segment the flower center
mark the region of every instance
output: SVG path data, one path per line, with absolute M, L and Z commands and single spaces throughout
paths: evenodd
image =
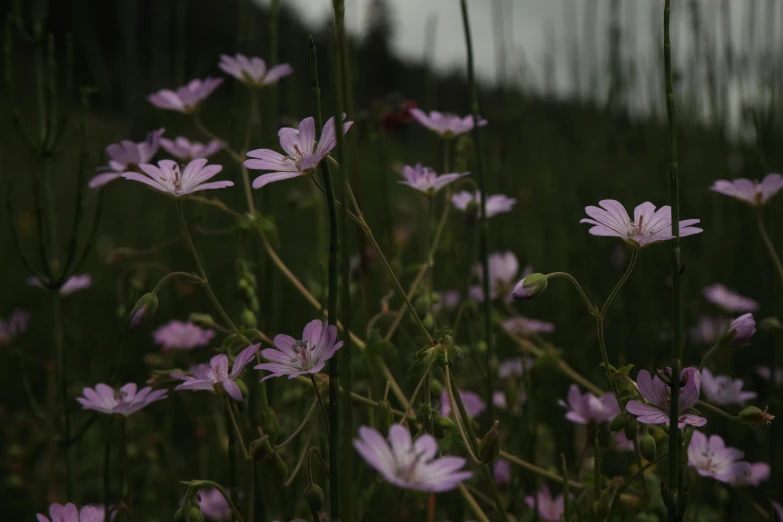
M 296 363 L 304 370 L 309 370 L 313 368 L 315 364 L 314 356 L 316 346 L 311 344 L 308 340 L 300 340 L 293 345 L 293 349 L 297 356 L 291 361 Z

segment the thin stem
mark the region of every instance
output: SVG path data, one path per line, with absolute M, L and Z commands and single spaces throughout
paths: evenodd
M 62 437 L 64 441 L 70 441 L 71 435 L 70 405 L 68 397 L 67 360 L 63 332 L 63 314 L 61 297 L 59 293 L 55 291 L 51 292 L 53 309 L 53 332 L 55 345 L 56 371 L 59 388 L 59 393 L 64 422 Z M 63 445 L 63 455 L 66 472 L 66 490 L 69 498 L 73 498 L 74 492 L 73 467 L 71 460 L 70 445 Z
M 467 57 L 467 66 L 471 111 L 473 119 L 473 138 L 475 145 L 476 166 L 478 185 L 481 196 L 479 220 L 480 237 L 479 242 L 479 253 L 482 266 L 482 282 L 484 298 L 483 303 L 483 312 L 484 334 L 487 347 L 487 357 L 491 364 L 495 357 L 494 343 L 492 341 L 492 312 L 490 296 L 490 278 L 488 258 L 488 240 L 489 230 L 487 214 L 487 191 L 482 150 L 479 102 L 475 78 L 473 48 L 468 10 L 466 0 L 461 0 L 461 9 Z M 487 410 L 489 419 L 493 418 L 493 371 L 487 371 Z
M 615 383 L 612 377 L 604 335 L 603 319 L 600 315 L 596 317 L 596 323 L 598 335 L 599 348 L 602 356 L 605 373 L 607 379 L 610 387 L 617 397 L 618 395 Z
M 204 125 L 197 113 L 193 117 L 194 125 L 204 136 L 211 140 L 216 140 L 224 143 L 224 149 L 236 162 L 241 164 L 243 159 L 241 154 L 240 154 L 228 145 L 226 141 L 221 139 Z
M 668 452 L 663 452 L 653 460 L 648 462 L 643 466 L 641 467 L 622 484 L 618 489 L 611 501 L 611 506 L 607 520 L 613 520 L 613 516 L 616 510 L 618 502 L 617 501 L 625 491 L 637 478 L 642 477 L 646 470 L 656 465 L 662 461 L 668 456 Z
M 434 282 L 433 257 L 429 255 L 430 241 L 430 232 L 434 208 L 434 198 L 430 196 L 427 199 L 427 205 L 428 209 L 424 229 L 424 249 L 426 257 L 425 264 L 427 275 L 427 310 L 433 322 L 433 330 L 436 330 L 433 298 L 434 290 Z
M 426 381 L 429 385 L 429 377 L 431 369 L 435 362 L 435 358 L 433 356 L 430 361 L 418 383 L 410 399 L 409 403 L 410 405 L 407 409 L 403 414 L 401 419 L 400 424 L 404 426 L 407 423 L 408 417 L 412 410 L 419 392 L 421 388 Z
M 732 415 L 717 407 L 711 404 L 704 401 L 699 400 L 697 403 L 698 406 L 705 408 L 711 411 L 720 415 L 728 420 L 736 422 L 741 422 L 741 417 Z
M 124 478 L 126 491 L 125 496 L 125 503 L 127 506 L 127 520 L 130 521 L 132 516 L 133 511 L 132 488 L 130 476 L 130 470 L 127 443 L 126 417 L 120 420 L 121 440 L 123 459 Z
M 489 518 L 484 512 L 463 483 L 460 483 L 458 487 L 461 493 L 469 505 L 480 522 L 490 522 Z
M 239 444 L 242 450 L 243 455 L 246 460 L 250 458 L 246 445 L 236 418 L 234 414 L 231 401 L 233 400 L 228 396 L 226 396 L 225 399 L 226 410 L 229 421 L 235 432 L 236 436 L 239 440 Z
M 502 500 L 492 475 L 488 464 L 483 464 L 481 468 L 482 477 L 487 484 L 490 490 L 491 496 L 497 512 L 501 519 L 508 520 L 508 514 L 507 514 Z
M 628 279 L 632 272 L 638 257 L 638 250 L 632 248 L 631 258 L 624 274 L 615 286 L 605 302 L 600 312 L 601 316 L 605 316 L 606 312 L 619 291 Z
M 670 191 L 672 248 L 671 263 L 673 290 L 672 320 L 673 326 L 672 365 L 672 378 L 670 411 L 669 456 L 669 476 L 667 509 L 669 522 L 678 522 L 682 517 L 679 498 L 685 484 L 680 484 L 680 438 L 678 429 L 681 362 L 683 357 L 682 304 L 682 293 L 680 277 L 680 251 L 679 228 L 680 219 L 679 196 L 679 179 L 677 149 L 676 118 L 673 82 L 671 42 L 670 34 L 671 0 L 665 0 L 664 9 L 664 56 L 666 101 L 668 122 Z
M 704 356 L 701 361 L 699 367 L 700 372 L 705 366 L 708 360 L 722 347 L 720 343 L 716 343 L 716 344 L 712 346 Z
M 327 434 L 331 433 L 330 432 L 330 416 L 325 406 L 324 402 L 317 384 L 313 375 L 311 373 L 310 377 L 316 396 L 318 404 L 322 413 L 324 424 Z
M 228 504 L 234 516 L 238 522 L 244 522 L 244 519 L 238 509 L 232 497 L 223 486 L 215 482 L 207 480 L 198 480 L 190 482 L 189 488 L 196 489 L 201 489 L 207 487 L 215 488 L 224 498 Z
M 340 438 L 339 437 L 338 399 L 339 379 L 339 357 L 332 357 L 328 363 L 329 385 L 329 413 L 327 421 L 327 432 L 329 436 L 329 460 L 331 476 L 329 492 L 330 502 L 330 509 L 332 520 L 339 520 L 339 484 L 338 475 Z M 326 190 L 330 235 L 328 258 L 328 308 L 327 321 L 329 325 L 336 325 L 338 289 L 338 268 L 337 259 L 339 252 L 339 237 L 338 220 L 335 201 L 335 193 L 329 169 L 328 162 L 321 162 L 320 167 L 324 185 Z M 323 128 L 323 123 L 321 111 L 320 92 L 315 44 L 312 36 L 308 35 L 310 62 L 310 74 L 312 89 L 312 97 L 318 128 Z M 342 134 L 341 122 L 335 121 L 335 133 Z
M 561 459 L 562 480 L 563 490 L 563 506 L 564 512 L 563 514 L 565 522 L 569 522 L 570 516 L 570 505 L 569 507 L 570 501 L 568 471 L 565 454 L 561 453 L 560 455 Z
M 563 483 L 563 477 L 547 470 L 539 467 L 505 451 L 501 450 L 499 457 L 516 465 L 541 477 L 556 483 Z M 587 486 L 583 483 L 582 483 L 569 479 L 568 483 L 570 487 L 579 490 L 583 489 Z
M 304 428 L 307 424 L 315 409 L 318 405 L 318 401 L 316 398 L 313 402 L 310 408 L 302 421 L 299 425 L 289 436 L 289 437 L 279 444 L 277 444 L 273 447 L 276 449 L 280 449 L 284 447 L 290 443 Z
M 449 369 L 446 367 L 445 376 L 445 384 L 448 394 L 451 409 L 454 414 L 457 427 L 466 449 L 469 455 L 474 462 L 481 463 L 474 450 L 476 438 L 471 426 L 470 421 L 465 411 L 461 401 L 458 404 L 457 399 L 459 395 L 458 389 L 455 393 L 456 388 L 452 382 Z M 460 418 L 465 419 L 464 427 L 470 432 L 468 436 L 463 429 L 463 424 Z
M 175 272 L 170 272 L 161 278 L 154 288 L 152 292 L 153 294 L 157 294 L 168 281 L 173 278 L 180 278 L 187 279 L 192 282 L 202 283 L 201 279 L 193 274 L 185 272 L 179 271 L 173 271 Z
M 584 291 L 579 283 L 571 274 L 564 272 L 553 272 L 546 275 L 547 279 L 558 278 L 564 278 L 570 281 L 576 289 L 585 303 L 588 309 L 588 312 L 592 315 L 596 315 L 597 309 L 591 302 Z
M 227 399 L 224 404 L 226 426 L 226 430 L 228 441 L 228 463 L 229 487 L 231 502 L 234 503 L 238 501 L 238 481 L 235 457 L 235 448 L 236 440 L 234 434 L 237 430 L 232 430 L 230 425 L 233 420 L 233 414 L 231 410 L 231 406 Z
M 781 283 L 783 283 L 783 264 L 769 236 L 763 221 L 760 207 L 756 212 L 757 225 L 761 236 L 764 243 L 772 260 L 781 279 Z

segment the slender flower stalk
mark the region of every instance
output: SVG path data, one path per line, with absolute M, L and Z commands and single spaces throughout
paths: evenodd
M 476 168 L 478 183 L 478 189 L 481 194 L 479 222 L 480 223 L 479 254 L 483 269 L 483 276 L 482 280 L 484 296 L 490 296 L 490 285 L 488 241 L 489 230 L 487 212 L 487 195 L 481 136 L 481 123 L 477 90 L 475 79 L 473 49 L 470 25 L 467 4 L 466 0 L 461 0 L 461 9 L 467 55 L 468 78 L 471 100 L 471 111 L 473 118 L 473 138 L 475 143 L 476 157 Z M 491 301 L 485 297 L 483 305 L 484 332 L 488 359 L 491 363 L 495 357 L 494 343 L 492 341 L 492 308 Z M 487 392 L 488 415 L 491 420 L 493 416 L 492 396 L 493 392 L 493 371 L 487 371 Z
M 339 376 L 338 359 L 333 357 L 329 361 L 328 367 L 329 379 L 329 430 L 330 508 L 330 513 L 332 521 L 339 521 L 339 481 L 338 477 L 339 465 L 339 433 L 338 402 Z M 330 174 L 328 162 L 321 162 L 320 166 L 327 199 L 330 235 L 328 266 L 328 296 L 327 321 L 329 325 L 336 325 L 337 315 L 338 280 L 338 272 L 337 257 L 339 252 L 338 223 L 333 182 Z M 317 121 L 318 127 L 323 129 L 316 51 L 313 38 L 309 35 L 308 39 L 310 52 L 310 70 L 314 110 Z
M 127 518 L 128 522 L 131 520 L 133 511 L 133 505 L 132 486 L 130 476 L 129 456 L 128 455 L 126 417 L 120 417 L 121 442 L 123 455 L 123 464 L 125 487 L 125 501 L 127 508 Z
M 757 209 L 756 214 L 757 224 L 759 232 L 771 258 L 778 274 L 781 280 L 781 284 L 783 284 L 783 265 L 775 247 L 770 238 L 763 221 L 761 213 L 761 209 Z
M 683 352 L 682 303 L 682 293 L 680 277 L 680 237 L 679 179 L 677 149 L 676 119 L 674 98 L 670 28 L 671 10 L 671 0 L 665 0 L 664 9 L 664 43 L 665 89 L 669 138 L 669 164 L 672 222 L 671 234 L 674 238 L 672 244 L 671 264 L 673 291 L 672 316 L 673 332 L 672 357 L 672 381 L 670 402 L 669 461 L 668 492 L 666 500 L 669 522 L 676 522 L 681 519 L 684 511 L 681 504 L 683 490 L 680 455 L 681 446 L 678 423 L 680 413 L 678 409 L 680 392 L 680 385 L 678 381 L 681 371 Z

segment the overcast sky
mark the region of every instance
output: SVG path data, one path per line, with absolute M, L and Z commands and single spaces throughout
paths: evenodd
M 535 75 L 543 75 L 543 56 L 550 51 L 559 56 L 557 78 L 561 90 L 568 87 L 566 54 L 577 41 L 583 47 L 585 43 L 585 18 L 589 11 L 595 12 L 596 27 L 595 40 L 600 56 L 605 56 L 611 0 L 468 0 L 475 43 L 475 51 L 478 73 L 487 80 L 495 79 L 496 67 L 492 6 L 500 2 L 504 5 L 504 28 L 509 67 L 512 73 L 518 68 L 524 55 Z M 457 67 L 464 69 L 465 53 L 459 4 L 459 0 L 388 0 L 394 23 L 393 48 L 402 56 L 419 60 L 423 56 L 428 17 L 437 19 L 435 58 L 436 66 L 442 69 Z M 651 60 L 653 45 L 658 41 L 662 20 L 663 0 L 620 0 L 624 49 L 631 49 L 638 60 Z M 770 22 L 779 24 L 778 36 L 783 36 L 783 6 L 783 2 L 766 0 L 728 0 L 731 7 L 731 21 L 734 43 L 740 39 L 745 43 L 754 38 L 757 47 L 768 44 L 767 34 Z M 675 53 L 685 54 L 690 46 L 691 22 L 688 11 L 690 1 L 679 0 L 674 2 L 673 25 Z M 321 24 L 331 15 L 331 0 L 280 0 L 298 9 L 307 24 Z M 704 26 L 713 39 L 721 41 L 721 6 L 725 0 L 699 0 Z M 369 0 L 346 0 L 346 18 L 349 30 L 361 34 L 366 23 Z M 749 18 L 745 6 L 758 5 L 755 25 Z M 774 14 L 770 16 L 767 10 L 769 5 L 774 5 Z M 748 36 L 751 24 L 755 29 L 752 36 Z

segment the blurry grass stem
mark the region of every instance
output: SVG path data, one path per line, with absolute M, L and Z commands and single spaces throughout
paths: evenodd
M 762 218 L 761 209 L 756 210 L 756 219 L 759 232 L 773 262 L 781 280 L 781 284 L 783 284 L 783 264 L 768 234 Z
M 330 486 L 329 490 L 331 519 L 339 522 L 339 482 L 338 478 L 339 454 L 339 425 L 337 392 L 339 385 L 339 357 L 332 357 L 328 362 L 329 385 L 329 407 L 328 416 L 329 452 Z M 336 325 L 337 315 L 338 280 L 338 267 L 337 263 L 339 251 L 338 222 L 333 182 L 330 174 L 328 162 L 321 162 L 320 167 L 327 199 L 330 236 L 328 256 L 328 290 L 327 321 L 329 325 Z M 308 35 L 310 62 L 310 71 L 313 105 L 318 129 L 323 129 L 316 51 L 312 35 Z M 342 120 L 335 120 L 335 135 L 342 135 Z
M 488 368 L 487 375 L 487 411 L 489 419 L 493 419 L 493 373 L 491 369 L 494 363 L 495 355 L 494 344 L 492 340 L 492 307 L 490 297 L 490 278 L 488 258 L 488 240 L 489 228 L 486 208 L 487 198 L 487 191 L 483 160 L 478 96 L 475 78 L 473 48 L 467 4 L 466 0 L 460 0 L 466 47 L 468 80 L 471 101 L 470 105 L 473 118 L 473 138 L 475 143 L 477 176 L 479 189 L 481 196 L 479 222 L 480 233 L 479 240 L 479 254 L 482 267 L 483 309 L 484 334 L 487 347 Z
M 681 445 L 678 425 L 681 370 L 683 353 L 682 304 L 682 293 L 680 277 L 680 252 L 679 229 L 680 214 L 679 201 L 679 179 L 677 149 L 676 118 L 673 82 L 671 40 L 670 34 L 671 0 L 665 0 L 664 8 L 663 35 L 666 104 L 668 117 L 670 190 L 672 250 L 671 257 L 671 271 L 673 291 L 672 316 L 673 332 L 670 410 L 668 485 L 665 501 L 667 509 L 669 522 L 677 522 L 684 516 L 685 506 L 684 486 L 681 482 L 682 478 L 680 456 Z

